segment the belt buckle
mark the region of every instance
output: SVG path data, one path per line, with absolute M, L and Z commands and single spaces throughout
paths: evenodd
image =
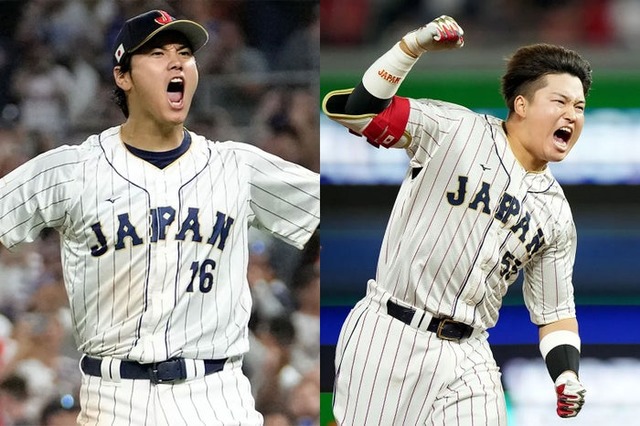
M 153 363 L 149 368 L 149 379 L 154 384 L 169 384 L 184 380 L 186 379 L 186 371 L 184 359 L 179 358 L 177 359 L 172 359 L 160 362 Z
M 157 363 L 154 363 L 150 368 L 149 366 L 149 371 L 150 381 L 154 384 L 166 383 L 164 379 L 159 378 L 158 375 Z
M 442 319 L 441 319 L 438 325 L 436 332 L 437 337 L 443 340 L 452 341 L 459 341 L 462 339 L 461 338 L 446 336 L 442 334 L 443 329 L 446 324 L 449 323 L 455 324 L 457 322 L 449 318 L 444 318 Z

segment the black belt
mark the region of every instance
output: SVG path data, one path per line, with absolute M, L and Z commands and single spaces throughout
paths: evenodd
M 440 338 L 446 340 L 459 340 L 470 337 L 474 329 L 470 326 L 466 324 L 454 321 L 448 318 L 437 318 L 433 317 L 427 326 L 427 330 L 436 334 Z M 401 306 L 389 300 L 387 302 L 387 313 L 391 316 L 401 321 L 406 324 L 411 325 L 416 310 L 410 307 Z
M 171 383 L 181 381 L 187 379 L 187 374 L 185 362 L 184 358 L 176 358 L 160 362 L 143 364 L 133 361 L 128 361 L 122 360 L 120 363 L 120 377 L 123 379 L 146 379 L 155 384 L 164 383 Z M 102 377 L 101 368 L 102 359 L 85 356 L 81 362 L 81 369 L 85 374 L 95 376 Z M 204 360 L 205 375 L 212 374 L 223 370 L 227 358 L 218 360 Z

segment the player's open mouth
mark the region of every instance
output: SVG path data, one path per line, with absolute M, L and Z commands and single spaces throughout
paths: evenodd
M 555 141 L 563 146 L 563 147 L 567 145 L 571 138 L 573 130 L 569 127 L 567 125 L 556 130 L 553 135 Z
M 175 107 L 181 107 L 183 103 L 184 91 L 184 80 L 180 77 L 174 77 L 169 83 L 167 88 L 168 98 L 171 105 Z

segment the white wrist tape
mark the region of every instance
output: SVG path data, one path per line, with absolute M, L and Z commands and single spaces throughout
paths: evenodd
M 419 40 L 419 36 L 423 36 L 421 37 L 424 38 L 428 37 L 432 39 L 434 35 L 427 31 L 425 26 L 414 31 L 407 33 L 403 38 L 404 42 L 405 42 L 408 49 L 413 53 L 419 56 L 428 50 L 421 44 Z M 425 40 L 425 45 L 427 43 Z
M 398 42 L 394 46 L 371 65 L 363 75 L 362 82 L 367 91 L 374 96 L 380 99 L 390 99 L 395 95 L 401 83 L 418 59 L 411 57 L 402 51 Z
M 543 359 L 545 359 L 549 352 L 554 348 L 561 345 L 570 345 L 576 348 L 580 353 L 581 345 L 581 341 L 579 335 L 574 332 L 566 330 L 558 330 L 550 333 L 541 339 L 539 346 Z

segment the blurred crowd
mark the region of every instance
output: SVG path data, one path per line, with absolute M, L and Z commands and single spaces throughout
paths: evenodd
M 473 36 L 473 45 L 491 47 L 497 44 L 511 43 L 518 44 L 534 39 L 584 47 L 606 48 L 614 45 L 636 51 L 640 27 L 636 24 L 640 19 L 640 3 L 636 0 L 453 0 L 352 0 L 348 2 L 337 0 L 321 0 L 322 29 L 321 38 L 323 46 L 356 45 L 375 42 L 386 36 L 397 38 L 396 32 L 419 26 L 443 14 L 451 15 Z
M 201 80 L 186 127 L 213 140 L 234 140 L 248 143 L 319 172 L 319 139 L 317 106 L 319 102 L 319 0 L 189 0 L 159 1 L 121 0 L 0 0 L 0 16 L 6 17 L 0 27 L 0 177 L 44 151 L 65 144 L 78 144 L 91 134 L 121 123 L 124 119 L 112 100 L 111 45 L 118 29 L 127 18 L 157 7 L 177 16 L 195 20 L 207 27 L 211 40 L 196 56 Z M 35 242 L 10 251 L 0 247 L 0 425 L 72 425 L 78 409 L 79 357 L 71 332 L 71 325 L 60 260 L 60 241 L 56 232 L 48 230 Z M 314 425 L 319 423 L 319 241 L 315 237 L 302 253 L 256 230 L 252 237 L 248 278 L 254 298 L 254 310 L 250 326 L 251 351 L 245 359 L 246 372 L 252 382 L 257 407 L 265 416 L 265 425 Z

